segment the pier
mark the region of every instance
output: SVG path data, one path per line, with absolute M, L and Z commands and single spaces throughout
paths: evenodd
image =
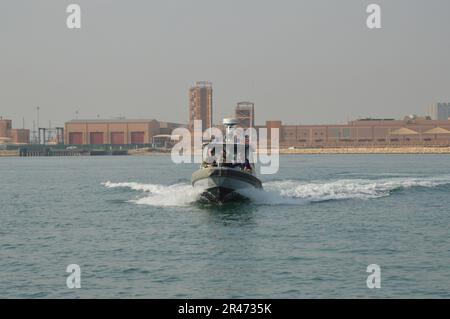
M 79 150 L 73 150 L 59 149 L 43 148 L 37 149 L 39 148 L 20 148 L 19 151 L 19 156 L 22 157 L 28 157 L 49 156 L 78 156 L 85 155 Z
M 98 148 L 91 148 L 87 147 L 79 148 L 73 148 L 67 147 L 67 148 L 63 145 L 49 146 L 51 145 L 23 145 L 21 146 L 11 147 L 10 149 L 1 151 L 0 156 L 8 156 L 31 157 L 64 157 L 87 156 L 111 156 L 128 155 L 128 149 Z

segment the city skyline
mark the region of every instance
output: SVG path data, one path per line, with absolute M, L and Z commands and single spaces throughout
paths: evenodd
M 324 122 L 326 121 L 306 123 L 299 121 L 276 118 L 272 119 L 262 119 L 254 114 L 257 112 L 257 106 L 252 102 L 245 102 L 241 101 L 236 103 L 235 106 L 230 108 L 229 115 L 224 117 L 237 117 L 236 106 L 242 103 L 246 104 L 249 103 L 253 105 L 253 112 L 255 112 L 251 118 L 252 122 L 256 126 L 261 126 L 265 125 L 266 121 L 280 121 L 287 125 L 342 125 L 354 121 L 368 119 L 385 119 L 400 120 L 406 117 L 416 116 L 425 118 L 428 117 L 433 120 L 444 120 L 442 116 L 438 118 L 433 116 L 436 112 L 435 107 L 438 105 L 450 105 L 450 102 L 437 102 L 425 107 L 423 113 L 406 113 L 397 117 L 392 117 L 388 115 L 382 115 L 374 117 L 368 116 L 361 116 L 353 118 L 350 117 L 343 121 L 331 122 Z M 151 116 L 145 117 L 128 117 L 122 114 L 117 116 L 101 116 L 83 117 L 78 113 L 73 117 L 62 121 L 62 124 L 53 125 L 51 120 L 47 121 L 41 118 L 40 124 L 39 125 L 37 112 L 34 118 L 27 122 L 26 117 L 19 117 L 17 122 L 14 118 L 0 114 L 0 117 L 6 120 L 10 120 L 15 123 L 14 127 L 18 129 L 28 129 L 32 133 L 40 128 L 50 128 L 55 129 L 64 126 L 64 123 L 74 120 L 111 120 L 141 120 L 154 119 L 161 120 Z M 185 124 L 189 126 L 190 121 L 189 118 L 181 121 L 174 121 L 170 119 L 163 119 L 162 122 L 176 122 L 181 124 Z M 212 126 L 220 126 L 223 118 L 212 122 Z M 446 114 L 450 115 L 450 111 Z M 260 119 L 257 121 L 254 119 Z M 24 123 L 29 123 L 28 125 Z

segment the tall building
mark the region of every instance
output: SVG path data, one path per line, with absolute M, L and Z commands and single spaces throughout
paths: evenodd
M 250 102 L 240 102 L 236 104 L 235 113 L 235 117 L 238 121 L 238 126 L 239 126 L 245 129 L 248 128 L 253 127 L 255 126 L 254 119 L 254 103 Z
M 428 114 L 432 120 L 448 120 L 450 116 L 450 103 L 434 103 L 429 107 Z
M 203 131 L 207 129 L 212 127 L 212 83 L 207 81 L 201 81 L 195 83 L 193 87 L 190 88 L 189 93 L 189 128 L 192 132 L 194 128 L 194 120 L 202 120 L 202 127 Z

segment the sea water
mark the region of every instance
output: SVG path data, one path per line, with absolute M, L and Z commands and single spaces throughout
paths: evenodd
M 383 297 L 450 298 L 450 155 L 291 155 L 281 157 L 279 174 L 262 176 L 264 191 L 248 192 L 249 201 L 218 206 L 198 201 L 199 195 L 191 187 L 190 176 L 198 165 L 174 165 L 168 156 L 115 157 L 7 158 L 0 158 L 0 298 L 327 298 L 378 298 Z M 81 269 L 81 289 L 68 289 L 66 267 L 76 263 Z M 367 265 L 378 264 L 381 270 L 381 289 L 367 288 Z

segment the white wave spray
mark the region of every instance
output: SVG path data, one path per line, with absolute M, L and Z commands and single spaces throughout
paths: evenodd
M 145 197 L 138 198 L 129 201 L 140 205 L 161 206 L 188 206 L 198 200 L 200 194 L 192 188 L 191 184 L 181 183 L 171 185 L 149 184 L 144 184 L 132 182 L 116 183 L 108 182 L 102 184 L 108 188 L 128 188 L 137 191 L 146 193 Z
M 291 198 L 302 199 L 310 201 L 321 201 L 351 199 L 371 199 L 378 198 L 390 195 L 392 191 L 417 187 L 423 187 L 430 188 L 450 183 L 450 177 L 440 178 L 433 178 L 402 178 L 372 179 L 343 179 L 332 181 L 324 181 L 302 182 L 291 180 L 269 182 L 264 184 L 264 189 L 278 194 L 284 198 Z
M 423 187 L 430 188 L 450 184 L 450 175 L 440 177 L 411 177 L 376 179 L 341 179 L 332 181 L 328 180 L 304 182 L 295 180 L 270 181 L 263 184 L 264 190 L 248 190 L 241 193 L 250 198 L 255 204 L 268 205 L 296 205 L 304 203 L 334 200 L 355 199 L 368 200 L 388 196 L 395 190 L 417 187 Z M 128 188 L 145 194 L 145 196 L 129 201 L 140 205 L 161 206 L 189 206 L 199 199 L 200 193 L 187 183 L 180 183 L 171 185 L 145 184 L 132 182 L 114 183 L 109 181 L 102 184 L 108 188 Z

